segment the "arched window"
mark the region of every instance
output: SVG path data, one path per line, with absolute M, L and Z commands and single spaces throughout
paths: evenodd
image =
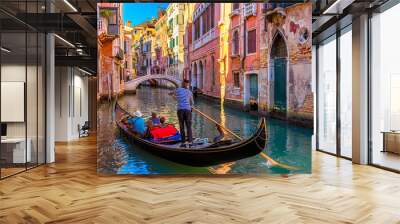
M 214 4 L 211 4 L 210 8 L 211 6 L 211 22 L 210 20 L 211 24 L 211 28 L 214 28 L 215 22 L 214 24 L 215 17 L 215 13 Z
M 239 51 L 239 35 L 238 30 L 235 30 L 233 35 L 232 46 L 232 55 L 238 55 Z
M 271 53 L 271 57 L 274 58 L 283 58 L 287 57 L 286 45 L 285 41 L 282 36 L 283 35 L 278 34 L 275 39 L 272 46 Z
M 240 5 L 240 3 L 233 3 L 233 7 L 232 10 L 238 10 Z

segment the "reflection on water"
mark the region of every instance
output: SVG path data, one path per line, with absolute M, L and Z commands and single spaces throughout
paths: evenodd
M 264 152 L 278 162 L 299 168 L 295 171 L 272 166 L 262 157 L 258 155 L 231 163 L 210 167 L 192 167 L 174 163 L 151 154 L 139 146 L 130 144 L 120 137 L 113 118 L 113 104 L 104 103 L 99 105 L 98 114 L 98 171 L 104 173 L 131 174 L 177 174 L 220 173 L 247 173 L 258 174 L 307 173 L 311 172 L 311 138 L 312 130 L 291 125 L 283 121 L 268 118 L 267 125 L 269 139 L 268 144 Z M 125 95 L 118 99 L 119 105 L 131 112 L 140 109 L 145 116 L 149 116 L 152 111 L 157 111 L 161 116 L 165 116 L 168 122 L 173 123 L 178 127 L 178 120 L 176 114 L 176 101 L 167 94 L 170 90 L 158 88 L 143 87 L 138 89 L 136 95 Z M 197 98 L 195 104 L 198 109 L 207 114 L 230 129 L 236 134 L 245 138 L 249 137 L 256 130 L 259 118 L 239 110 L 221 106 L 219 102 L 201 98 Z M 203 117 L 193 112 L 193 131 L 194 137 L 207 137 L 211 141 L 218 133 L 214 125 Z

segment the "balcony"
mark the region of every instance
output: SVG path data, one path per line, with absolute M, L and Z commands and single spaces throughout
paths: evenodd
M 279 26 L 285 22 L 286 16 L 285 8 L 293 4 L 294 3 L 264 3 L 263 5 L 263 9 L 262 11 L 265 16 L 266 20 L 271 23 L 273 23 L 277 26 Z
M 294 4 L 295 3 L 263 3 L 263 7 L 262 12 L 267 15 L 276 11 L 282 10 L 287 7 Z
M 116 59 L 123 60 L 124 58 L 124 53 L 123 49 L 119 48 L 121 47 L 115 46 L 113 49 L 113 57 L 118 58 Z
M 254 3 L 244 3 L 244 16 L 247 17 L 252 16 L 256 16 L 256 4 Z
M 113 41 L 115 39 L 119 36 L 119 27 L 116 25 L 108 25 L 106 20 L 105 19 L 103 20 L 99 20 L 98 25 L 98 33 L 100 42 L 104 43 L 109 41 Z
M 193 49 L 195 50 L 201 47 L 206 44 L 210 41 L 214 39 L 216 34 L 215 27 L 208 32 L 200 37 L 199 39 L 194 41 L 193 44 Z
M 118 36 L 119 34 L 119 32 L 118 19 L 110 20 L 112 18 L 118 18 L 118 12 L 116 8 L 100 8 L 100 10 L 99 15 L 100 13 L 98 26 L 100 35 L 103 31 L 106 35 L 114 36 Z

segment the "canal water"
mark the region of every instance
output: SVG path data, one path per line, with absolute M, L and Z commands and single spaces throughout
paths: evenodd
M 222 174 L 278 174 L 311 173 L 311 141 L 312 129 L 303 128 L 292 125 L 280 120 L 267 119 L 267 127 L 269 138 L 264 153 L 285 166 L 273 166 L 263 157 L 259 155 L 229 163 L 210 167 L 192 167 L 174 163 L 151 154 L 139 146 L 128 143 L 120 136 L 115 124 L 113 114 L 113 103 L 101 103 L 98 109 L 98 172 L 102 173 L 115 174 L 209 174 L 213 173 Z M 149 116 L 152 111 L 157 111 L 161 116 L 165 116 L 168 122 L 173 123 L 179 128 L 176 113 L 176 101 L 167 93 L 171 90 L 161 88 L 141 87 L 135 95 L 124 95 L 118 99 L 118 103 L 124 108 L 132 113 L 140 109 L 145 116 Z M 199 97 L 195 99 L 195 105 L 198 109 L 212 117 L 244 138 L 249 137 L 256 130 L 259 118 L 237 109 L 221 106 L 219 102 Z M 208 138 L 212 140 L 218 134 L 214 125 L 197 113 L 193 112 L 193 127 L 194 137 Z M 227 137 L 235 138 L 227 133 Z M 291 166 L 286 169 L 286 165 Z

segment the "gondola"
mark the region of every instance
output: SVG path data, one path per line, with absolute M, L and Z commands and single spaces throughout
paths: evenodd
M 138 136 L 127 127 L 121 120 L 122 116 L 129 115 L 129 113 L 125 110 L 116 102 L 115 109 L 115 117 L 116 123 L 121 135 L 130 143 L 140 145 L 144 149 L 155 155 L 176 163 L 192 166 L 201 167 L 211 166 L 234 161 L 250 157 L 259 154 L 265 147 L 267 138 L 265 117 L 259 123 L 257 131 L 248 139 L 241 141 L 224 141 L 213 143 L 206 143 L 195 145 L 189 148 L 184 147 L 180 147 L 181 143 L 171 144 L 157 144 Z

